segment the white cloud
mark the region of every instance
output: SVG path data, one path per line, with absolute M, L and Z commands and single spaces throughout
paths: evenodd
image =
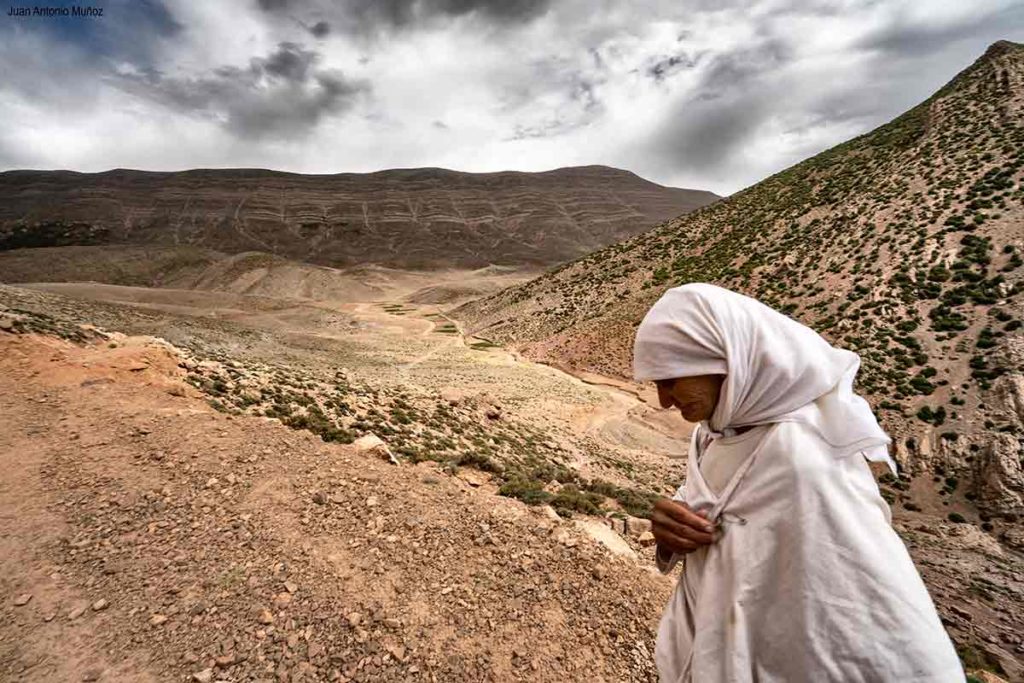
M 0 25 L 0 55 L 12 75 L 0 81 L 0 167 L 68 168 L 89 171 L 126 167 L 166 170 L 205 166 L 254 166 L 313 173 L 374 170 L 391 167 L 440 166 L 470 171 L 531 170 L 596 163 L 627 168 L 659 182 L 728 193 L 887 120 L 928 96 L 998 39 L 1024 39 L 1024 10 L 1010 0 L 917 3 L 889 2 L 751 3 L 587 0 L 525 0 L 513 5 L 482 1 L 393 3 L 394 13 L 386 16 L 361 0 L 344 3 L 249 3 L 199 3 L 169 0 L 165 17 L 140 19 L 140 35 L 100 28 L 69 42 L 38 23 Z M 283 42 L 297 55 L 310 55 L 306 72 L 273 71 Z M 355 88 L 326 94 L 332 83 Z M 110 11 L 104 22 L 119 21 Z

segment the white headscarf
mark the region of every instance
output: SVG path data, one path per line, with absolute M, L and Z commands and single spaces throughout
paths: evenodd
M 752 298 L 711 284 L 691 283 L 668 290 L 650 309 L 637 330 L 634 345 L 634 377 L 639 381 L 712 374 L 726 375 L 713 415 L 701 425 L 714 439 L 739 427 L 787 421 L 806 423 L 842 456 L 861 451 L 869 460 L 887 463 L 894 473 L 896 468 L 888 453 L 889 436 L 882 430 L 866 400 L 853 392 L 852 383 L 861 363 L 857 353 L 835 348 L 811 329 Z

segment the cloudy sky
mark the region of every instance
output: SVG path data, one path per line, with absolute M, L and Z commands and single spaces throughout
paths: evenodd
M 96 0 L 102 18 L 11 17 L 10 8 L 32 5 L 6 0 L 0 20 L 0 169 L 35 168 L 97 171 L 120 167 L 167 170 L 201 167 L 258 167 L 317 173 L 437 166 L 469 171 L 540 170 L 572 165 L 603 164 L 626 168 L 659 183 L 731 193 L 816 152 L 879 125 L 930 95 L 998 39 L 1024 41 L 1024 4 L 1018 0 L 884 0 L 735 2 L 716 0 Z

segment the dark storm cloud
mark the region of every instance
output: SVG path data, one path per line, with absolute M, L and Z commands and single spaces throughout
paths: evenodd
M 324 21 L 319 21 L 308 29 L 313 36 L 317 38 L 325 38 L 330 32 L 330 26 L 328 22 Z
M 951 24 L 927 25 L 917 24 L 904 21 L 897 21 L 870 35 L 856 46 L 861 49 L 880 52 L 902 59 L 926 57 L 948 48 L 951 43 L 969 39 L 981 33 L 1000 33 L 1010 27 L 1018 27 L 1024 24 L 1024 4 L 1016 4 L 987 14 L 983 13 L 973 14 L 959 22 Z
M 928 23 L 897 8 L 878 13 L 862 38 L 810 60 L 797 49 L 805 44 L 790 28 L 794 19 L 829 17 L 832 22 L 843 13 L 830 3 L 819 3 L 812 7 L 793 3 L 754 20 L 749 27 L 754 38 L 736 47 L 714 50 L 687 61 L 687 51 L 654 59 L 640 69 L 646 75 L 661 83 L 682 69 L 695 69 L 699 76 L 697 87 L 680 98 L 649 136 L 637 157 L 648 161 L 656 173 L 698 175 L 746 184 L 843 139 L 831 137 L 849 130 L 869 131 L 921 101 L 982 53 L 986 45 L 1003 37 L 1020 39 L 1020 27 L 1024 25 L 1024 5 L 981 8 Z M 748 169 L 753 144 L 764 142 L 768 133 L 794 135 L 791 144 L 796 157 L 781 158 L 755 175 Z M 878 3 L 870 3 L 861 10 L 882 8 Z M 819 150 L 805 145 L 820 144 Z
M 297 0 L 256 0 L 256 5 L 265 12 L 280 15 L 286 15 L 302 20 L 319 19 L 318 24 L 328 24 L 324 19 L 330 20 L 329 27 L 336 27 L 349 33 L 370 35 L 382 30 L 413 28 L 429 22 L 467 16 L 477 16 L 492 24 L 513 25 L 529 21 L 543 14 L 548 10 L 551 0 L 345 0 L 341 2 Z
M 205 76 L 194 78 L 169 77 L 154 68 L 120 75 L 114 80 L 118 86 L 132 93 L 185 113 L 215 118 L 237 135 L 250 138 L 272 135 L 298 137 L 310 131 L 324 116 L 343 112 L 351 108 L 357 99 L 369 90 L 369 83 L 349 80 L 338 70 L 317 69 L 318 54 L 294 43 L 283 42 L 269 56 L 251 59 L 248 68 L 228 66 L 218 68 Z

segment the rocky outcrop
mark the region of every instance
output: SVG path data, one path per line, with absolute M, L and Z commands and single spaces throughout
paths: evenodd
M 1024 470 L 1021 463 L 1023 454 L 1020 442 L 1015 435 L 998 433 L 992 435 L 986 445 L 981 448 L 975 461 L 974 481 L 976 494 L 979 507 L 992 513 L 1017 515 L 1024 514 Z

